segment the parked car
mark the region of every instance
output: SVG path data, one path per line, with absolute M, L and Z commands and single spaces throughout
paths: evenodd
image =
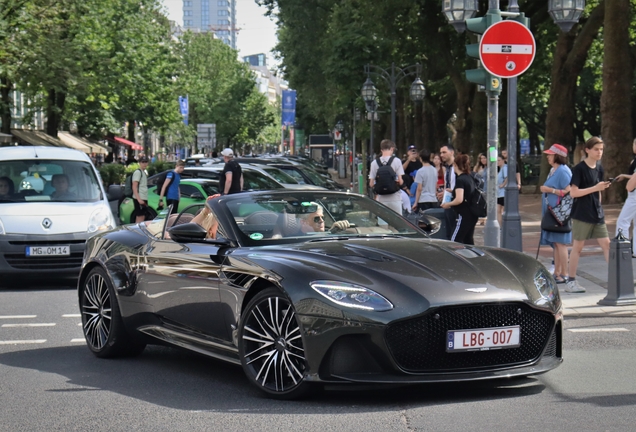
M 31 146 L 0 147 L 0 182 L 10 185 L 6 195 L 0 196 L 0 277 L 17 277 L 76 278 L 79 272 L 86 241 L 92 235 L 115 227 L 115 220 L 109 206 L 108 199 L 98 172 L 87 155 L 76 150 L 64 148 Z
M 218 184 L 218 180 L 200 179 L 183 179 L 180 183 L 180 192 L 179 211 L 193 204 L 205 203 L 206 197 L 219 193 Z M 134 205 L 133 198 L 127 197 L 121 201 L 119 208 L 119 218 L 122 224 L 133 223 L 132 214 L 134 210 Z M 158 174 L 148 179 L 153 179 L 153 185 L 149 185 L 148 192 L 148 203 L 150 210 L 152 219 L 157 215 L 159 198 L 155 184 Z
M 147 344 L 167 344 L 240 365 L 251 383 L 273 398 L 297 398 L 321 385 L 403 384 L 494 379 L 536 375 L 552 370 L 562 364 L 562 305 L 553 276 L 533 257 L 505 249 L 469 246 L 426 237 L 439 228 L 439 220 L 423 215 L 415 225 L 378 202 L 357 194 L 323 191 L 295 191 L 287 190 L 238 193 L 207 201 L 205 205 L 219 225 L 214 235 L 195 223 L 182 220 L 186 214 L 120 227 L 89 239 L 78 286 L 79 304 L 87 347 L 99 358 L 139 355 Z

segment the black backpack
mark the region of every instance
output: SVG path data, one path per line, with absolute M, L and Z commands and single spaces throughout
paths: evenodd
M 391 156 L 387 163 L 383 164 L 379 158 L 375 159 L 378 165 L 378 170 L 375 179 L 374 192 L 379 195 L 387 195 L 395 193 L 399 191 L 399 185 L 396 181 L 396 174 L 391 165 L 395 157 Z
M 475 186 L 471 196 L 468 201 L 470 210 L 473 215 L 477 217 L 487 217 L 487 207 L 486 194 L 483 190 L 483 186 L 484 184 L 483 180 L 473 174 L 471 176 L 475 182 Z
M 156 187 L 155 194 L 160 195 L 164 184 L 167 178 L 167 174 L 172 171 L 167 170 L 159 174 L 157 178 L 156 183 L 157 189 Z M 168 185 L 166 189 L 166 193 L 172 182 L 174 180 L 174 176 L 170 179 L 169 180 Z
M 137 171 L 141 171 L 140 169 L 137 169 L 127 176 L 125 180 L 124 189 L 124 193 L 123 193 L 125 197 L 133 197 L 132 180 L 133 174 Z M 142 175 L 144 175 L 143 171 L 142 171 Z

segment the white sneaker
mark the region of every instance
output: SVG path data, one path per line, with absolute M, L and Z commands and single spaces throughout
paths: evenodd
M 569 280 L 566 284 L 565 291 L 571 293 L 579 293 L 586 292 L 585 288 L 579 285 L 577 280 Z
M 553 263 L 549 269 L 549 272 L 550 274 L 554 274 L 555 270 L 555 267 Z

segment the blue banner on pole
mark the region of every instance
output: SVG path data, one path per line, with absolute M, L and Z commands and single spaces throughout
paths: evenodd
M 295 123 L 296 94 L 296 90 L 284 90 L 282 93 L 282 125 L 287 126 L 294 125 Z
M 185 97 L 179 96 L 179 102 L 181 115 L 183 116 L 183 120 L 185 125 L 188 125 L 189 105 L 189 103 L 188 96 Z

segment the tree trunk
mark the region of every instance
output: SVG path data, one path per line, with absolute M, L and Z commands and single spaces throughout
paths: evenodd
M 633 71 L 629 62 L 624 61 L 629 50 L 630 0 L 605 0 L 604 50 L 603 69 L 603 91 L 601 97 L 601 115 L 602 123 L 601 128 L 603 140 L 605 144 L 605 152 L 602 162 L 605 169 L 606 178 L 613 177 L 626 170 L 627 162 L 632 158 L 631 91 L 632 75 Z M 603 202 L 616 203 L 624 196 L 625 188 L 615 186 L 606 190 Z
M 576 116 L 575 103 L 575 94 L 578 77 L 584 65 L 590 47 L 603 23 L 604 13 L 604 0 L 594 9 L 578 34 L 576 34 L 577 24 L 569 33 L 559 32 L 552 65 L 550 94 L 546 116 L 546 131 L 544 148 L 548 148 L 555 143 L 559 143 L 572 150 L 575 146 L 575 133 L 574 129 Z M 549 169 L 547 162 L 543 161 L 541 165 L 541 171 L 537 190 L 545 182 Z
M 3 76 L 0 79 L 0 119 L 2 123 L 1 132 L 7 134 L 11 134 L 11 122 L 12 124 L 11 108 L 13 105 L 13 101 L 11 97 L 12 89 L 12 83 L 7 77 Z
M 48 93 L 46 110 L 47 114 L 46 133 L 51 136 L 57 138 L 60 125 L 64 110 L 66 93 L 57 91 L 52 89 Z

